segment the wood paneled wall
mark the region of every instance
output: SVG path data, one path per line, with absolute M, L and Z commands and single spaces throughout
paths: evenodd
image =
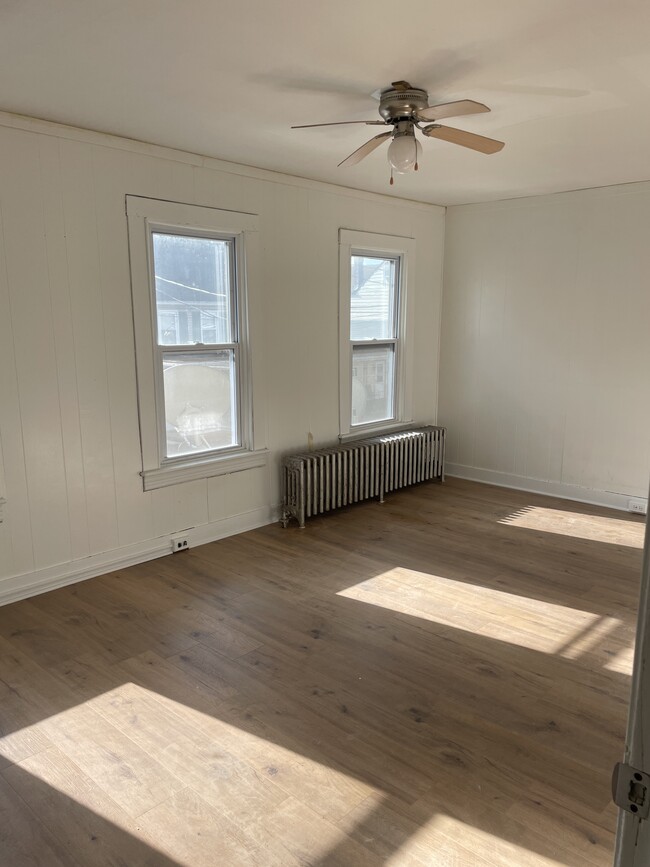
M 650 343 L 647 338 L 650 310 L 650 184 L 642 183 L 549 196 L 451 208 L 447 212 L 439 420 L 449 428 L 448 457 L 452 473 L 625 507 L 629 496 L 647 497 L 650 465 Z
M 419 420 L 435 420 L 444 209 L 366 194 L 40 122 L 0 114 L 0 495 L 7 499 L 0 531 L 0 601 L 10 585 L 14 597 L 38 580 L 66 573 L 102 553 L 106 567 L 126 555 L 137 560 L 139 546 L 184 528 L 223 524 L 227 533 L 269 520 L 272 506 L 278 502 L 277 456 L 284 451 L 306 446 L 309 432 L 316 443 L 334 440 L 338 432 L 338 228 L 414 236 L 417 244 L 417 276 L 411 300 L 416 308 L 414 415 Z M 264 344 L 252 348 L 265 357 L 266 381 L 254 383 L 266 394 L 268 427 L 266 441 L 274 456 L 269 468 L 183 484 L 148 493 L 142 492 L 125 201 L 127 193 L 259 214 L 265 307 L 250 314 L 264 321 Z

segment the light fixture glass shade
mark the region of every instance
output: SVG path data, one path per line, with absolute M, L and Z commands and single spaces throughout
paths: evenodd
M 421 157 L 421 145 L 416 139 L 414 134 L 408 134 L 404 135 L 396 135 L 391 142 L 388 149 L 388 161 L 394 172 L 402 174 L 412 170 Z

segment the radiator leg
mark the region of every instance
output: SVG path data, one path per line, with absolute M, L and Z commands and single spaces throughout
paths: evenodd
M 280 523 L 283 528 L 287 528 L 291 514 L 286 508 L 283 508 L 281 512 L 280 519 Z
M 299 489 L 299 500 L 297 512 L 297 516 L 300 530 L 305 528 L 306 504 L 306 495 L 305 472 L 304 466 L 301 466 L 300 470 Z

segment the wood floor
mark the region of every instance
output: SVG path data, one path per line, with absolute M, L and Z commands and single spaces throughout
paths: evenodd
M 642 542 L 643 521 L 621 513 L 451 479 L 443 486 L 425 485 L 315 520 L 304 530 L 271 526 L 75 585 L 0 609 L 0 863 L 9 867 L 92 867 L 96 865 L 317 867 L 381 865 L 431 867 L 610 867 L 616 814 L 609 795 L 610 768 L 622 755 Z

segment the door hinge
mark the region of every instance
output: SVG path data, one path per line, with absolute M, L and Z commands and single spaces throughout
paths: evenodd
M 614 767 L 612 778 L 612 794 L 615 805 L 643 819 L 648 818 L 650 811 L 650 775 L 630 765 L 619 762 Z

